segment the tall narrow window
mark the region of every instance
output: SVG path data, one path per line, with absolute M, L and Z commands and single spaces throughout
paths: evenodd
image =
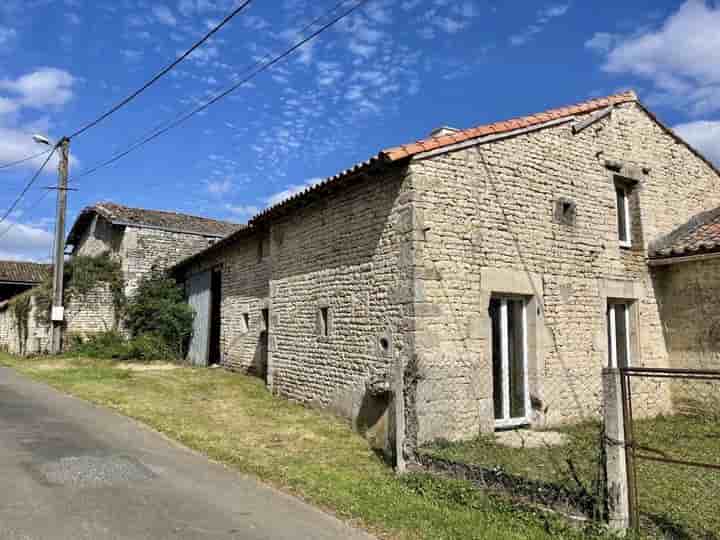
M 631 364 L 630 351 L 630 304 L 626 302 L 612 301 L 609 300 L 607 310 L 608 346 L 608 365 L 610 368 L 627 367 Z
M 617 184 L 615 189 L 616 189 L 617 224 L 618 230 L 618 237 L 620 245 L 624 247 L 631 247 L 631 227 L 629 205 L 629 191 L 628 187 Z
M 329 307 L 320 307 L 320 335 L 325 336 L 329 335 Z
M 496 427 L 510 427 L 528 423 L 529 409 L 526 332 L 526 301 L 520 298 L 506 297 L 491 298 L 489 310 L 492 326 L 492 349 L 494 404 Z
M 269 329 L 269 309 L 266 308 L 261 310 L 261 315 L 262 321 L 261 319 L 262 324 L 261 331 L 267 333 Z

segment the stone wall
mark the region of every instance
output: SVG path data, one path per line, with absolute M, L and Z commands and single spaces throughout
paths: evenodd
M 273 221 L 265 229 L 261 226 L 199 260 L 185 275 L 220 267 L 222 274 L 221 332 L 222 364 L 232 369 L 254 372 L 265 377 L 269 388 L 275 393 L 312 406 L 326 407 L 349 419 L 379 447 L 391 451 L 394 443 L 391 398 L 382 388 L 393 379 L 392 370 L 400 362 L 407 363 L 412 349 L 411 336 L 413 300 L 412 261 L 413 212 L 411 205 L 411 181 L 403 167 L 381 175 L 348 180 L 345 187 Z M 381 391 L 367 391 L 376 382 Z M 268 318 L 266 325 L 262 313 L 265 308 Z M 263 343 L 267 331 L 267 350 Z
M 216 239 L 200 235 L 167 231 L 156 229 L 140 227 L 124 226 L 122 230 L 118 254 L 121 260 L 125 283 L 125 292 L 129 297 L 135 291 L 140 280 L 154 269 L 163 271 L 183 259 L 208 247 Z
M 68 343 L 68 339 L 71 335 L 86 337 L 92 334 L 108 331 L 115 329 L 116 317 L 112 293 L 108 284 L 102 283 L 82 297 L 71 298 L 65 308 L 65 328 L 64 343 Z
M 221 325 L 220 332 L 222 357 L 219 363 L 230 369 L 254 374 L 266 378 L 267 352 L 265 347 L 263 334 L 266 330 L 263 323 L 262 310 L 268 308 L 270 303 L 269 296 L 270 264 L 268 235 L 249 233 L 229 249 L 220 251 L 204 259 L 189 269 L 188 274 L 217 269 L 221 271 Z
M 25 339 L 21 339 L 21 334 L 18 323 L 12 308 L 9 304 L 0 308 L 0 349 L 4 350 L 13 354 L 29 354 L 44 353 L 50 350 L 50 329 L 48 325 L 38 321 L 37 310 L 34 297 L 31 297 L 31 304 L 30 311 L 27 323 L 27 332 Z
M 670 367 L 701 369 L 720 369 L 720 257 L 653 267 L 652 272 L 654 287 L 663 323 Z
M 391 380 L 394 364 L 412 352 L 411 320 L 413 315 L 412 248 L 413 214 L 411 203 L 412 181 L 404 167 L 378 175 L 349 180 L 339 190 L 273 221 L 270 247 L 272 272 L 271 289 L 270 364 L 269 384 L 273 391 L 301 402 L 325 407 L 352 419 L 362 433 L 388 423 L 388 395 L 373 396 L 366 386 L 376 379 Z
M 103 217 L 96 215 L 76 246 L 72 255 L 89 256 L 96 256 L 107 252 L 112 257 L 120 261 L 125 283 L 125 294 L 129 297 L 134 293 L 140 280 L 154 269 L 163 271 L 180 260 L 206 248 L 212 240 L 203 235 L 174 232 L 142 227 L 112 225 Z M 87 336 L 87 335 L 112 329 L 116 318 L 112 296 L 107 286 L 101 286 L 82 299 L 73 300 L 66 308 L 66 334 Z
M 669 362 L 654 287 L 644 259 L 649 242 L 678 226 L 697 213 L 720 205 L 720 180 L 714 171 L 652 121 L 635 103 L 618 106 L 612 114 L 574 135 L 570 122 L 413 162 L 411 168 L 417 195 L 415 204 L 423 232 L 414 246 L 417 259 L 416 382 L 409 400 L 417 403 L 408 420 L 410 434 L 418 443 L 437 438 L 461 439 L 493 428 L 492 374 L 488 304 L 492 294 L 513 293 L 533 299 L 528 332 L 534 340 L 529 350 L 530 387 L 535 425 L 571 422 L 598 416 L 601 391 L 601 369 L 607 365 L 606 300 L 617 296 L 634 300 L 633 317 L 638 329 L 633 338 L 633 365 L 666 366 Z M 615 191 L 616 163 L 624 164 L 620 175 L 634 183 L 632 195 L 632 248 L 620 248 L 617 235 Z M 637 406 L 649 412 L 669 408 L 668 394 L 653 387 L 644 392 L 645 401 Z M 559 200 L 571 201 L 575 208 L 574 225 L 556 219 Z

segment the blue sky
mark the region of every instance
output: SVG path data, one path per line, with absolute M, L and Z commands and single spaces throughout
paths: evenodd
M 469 127 L 633 88 L 647 105 L 720 164 L 720 6 L 716 1 L 600 1 L 372 0 L 360 12 L 214 107 L 112 166 L 76 181 L 69 195 L 69 223 L 85 205 L 104 200 L 142 207 L 179 211 L 242 222 L 267 205 L 376 153 L 380 149 L 422 138 L 437 126 Z M 0 164 L 39 151 L 29 136 L 39 131 L 55 139 L 69 133 L 142 84 L 239 3 L 234 0 L 3 0 L 0 10 Z M 71 179 L 142 136 L 145 132 L 230 85 L 247 64 L 264 55 L 286 49 L 306 22 L 333 7 L 337 0 L 257 0 L 174 72 L 110 119 L 72 142 Z M 8 221 L 16 225 L 0 239 L 0 258 L 48 258 L 54 212 L 54 192 L 38 202 L 45 186 L 55 183 L 55 162 Z M 0 208 L 7 208 L 39 162 L 1 171 Z

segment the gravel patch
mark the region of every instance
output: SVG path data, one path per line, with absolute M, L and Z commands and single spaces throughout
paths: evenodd
M 75 457 L 65 457 L 55 462 L 49 462 L 41 465 L 38 469 L 44 480 L 50 484 L 86 488 L 101 487 L 146 480 L 154 476 L 152 472 L 138 461 L 132 458 L 120 456 L 99 457 L 91 456 L 79 456 Z

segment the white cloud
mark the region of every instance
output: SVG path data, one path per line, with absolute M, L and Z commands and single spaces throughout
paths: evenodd
M 566 15 L 571 5 L 569 4 L 555 4 L 544 7 L 537 12 L 535 23 L 530 25 L 523 31 L 510 36 L 509 40 L 511 45 L 516 46 L 522 46 L 530 41 L 545 28 L 544 27 L 554 19 Z
M 75 13 L 69 12 L 65 14 L 65 16 L 66 20 L 71 24 L 75 25 L 79 25 L 82 23 L 82 19 Z
M 14 162 L 38 153 L 42 150 L 31 139 L 31 133 L 41 133 L 51 135 L 51 122 L 47 116 L 36 117 L 33 122 L 21 121 L 25 109 L 45 110 L 49 108 L 59 109 L 73 97 L 73 85 L 76 79 L 67 72 L 62 70 L 46 67 L 22 76 L 15 80 L 5 79 L 0 81 L 0 155 L 0 163 Z M 38 169 L 44 160 L 44 156 L 24 163 L 16 169 L 9 169 L 8 173 L 17 174 L 18 169 Z M 53 155 L 44 172 L 52 173 L 57 163 L 57 156 Z M 73 168 L 79 166 L 78 160 L 71 156 L 71 164 Z
M 437 26 L 442 30 L 447 33 L 451 34 L 455 34 L 466 26 L 464 22 L 454 19 L 450 17 L 437 17 L 434 21 Z
M 16 38 L 17 34 L 15 29 L 3 26 L 0 26 L 0 47 L 8 46 L 10 42 Z
M 220 180 L 212 180 L 206 181 L 208 192 L 215 195 L 220 195 L 225 194 L 229 192 L 233 189 L 233 182 L 228 178 Z
M 194 61 L 200 65 L 204 65 L 213 60 L 219 57 L 219 52 L 217 47 L 213 45 L 207 43 L 201 47 L 197 49 L 190 54 L 189 59 Z M 177 56 L 181 55 L 184 51 L 178 49 Z
M 607 53 L 617 40 L 617 36 L 611 33 L 605 32 L 596 32 L 592 38 L 585 42 L 585 47 L 594 51 L 601 53 Z
M 126 61 L 131 62 L 135 62 L 140 61 L 143 57 L 143 51 L 139 50 L 127 49 L 121 49 L 120 53 Z
M 31 125 L 20 128 L 0 126 L 0 140 L 2 140 L 2 144 L 0 144 L 0 163 L 7 163 L 17 161 L 42 152 L 42 148 L 32 140 L 31 133 L 35 132 L 44 133 L 48 131 L 41 129 L 37 129 Z M 26 162 L 16 168 L 8 169 L 5 174 L 17 175 L 18 170 L 26 169 L 37 170 L 45 160 L 47 156 L 42 154 L 42 156 Z M 45 174 L 54 175 L 58 162 L 57 153 L 55 153 L 50 160 L 43 171 Z M 80 161 L 71 153 L 70 160 L 70 168 L 73 170 L 81 166 Z
M 238 219 L 243 221 L 247 221 L 254 216 L 260 212 L 260 208 L 256 206 L 252 205 L 233 205 L 226 205 L 226 209 L 234 215 Z
M 406 11 L 408 11 L 412 10 L 418 6 L 423 1 L 421 0 L 406 0 L 401 3 L 401 8 Z
M 152 12 L 156 19 L 161 23 L 170 26 L 177 26 L 177 20 L 175 16 L 172 12 L 167 6 L 161 4 L 157 4 L 152 7 Z
M 539 22 L 543 23 L 548 21 L 553 18 L 562 16 L 566 14 L 569 9 L 570 5 L 568 4 L 560 4 L 556 5 L 548 6 L 540 11 L 538 15 L 539 17 Z
M 0 115 L 5 114 L 16 112 L 19 108 L 19 104 L 14 101 L 10 99 L 6 98 L 0 96 Z
M 72 99 L 73 95 L 72 88 L 76 80 L 69 72 L 60 69 L 45 67 L 22 76 L 15 80 L 0 80 L 0 90 L 8 91 L 14 95 L 9 98 L 20 105 L 32 108 L 42 108 L 48 106 L 62 106 Z
M 367 44 L 357 40 L 351 39 L 348 45 L 349 50 L 354 54 L 362 57 L 367 59 L 373 55 L 377 48 L 373 45 Z
M 720 166 L 720 121 L 695 121 L 677 125 L 673 128 L 675 132 L 696 148 L 704 155 L 718 166 Z
M 301 184 L 293 184 L 286 186 L 286 188 L 267 197 L 264 201 L 268 207 L 273 206 L 297 194 L 302 192 L 308 188 L 321 182 L 325 179 L 317 177 L 319 178 L 312 178 Z
M 648 102 L 666 104 L 685 109 L 694 114 L 720 110 L 720 20 L 720 5 L 707 3 L 701 0 L 688 0 L 657 29 L 627 36 L 616 36 L 607 49 L 603 70 L 609 73 L 635 76 L 653 83 L 653 92 L 648 98 Z M 585 44 L 596 51 L 604 38 L 596 35 Z
M 32 225 L 19 223 L 11 221 L 5 221 L 0 226 L 0 258 L 8 260 L 22 260 L 45 261 L 49 259 L 50 251 L 53 240 L 53 235 L 48 231 L 42 228 Z

